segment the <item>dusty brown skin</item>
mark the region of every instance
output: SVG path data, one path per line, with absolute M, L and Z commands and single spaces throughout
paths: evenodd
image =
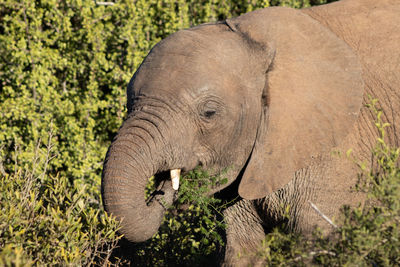
M 344 157 L 331 156 L 331 151 L 346 151 L 351 147 L 355 157 L 368 161 L 377 136 L 373 115 L 363 104 L 368 102 L 368 94 L 380 100 L 384 120 L 391 123 L 388 133 L 388 142 L 399 147 L 400 92 L 400 1 L 345 0 L 336 3 L 304 10 L 294 10 L 286 8 L 270 8 L 253 12 L 222 22 L 203 25 L 173 34 L 154 47 L 133 77 L 128 87 L 128 116 L 111 145 L 104 164 L 102 190 L 106 210 L 123 220 L 121 232 L 131 241 L 140 242 L 148 239 L 157 231 L 165 211 L 164 205 L 173 202 L 175 192 L 165 171 L 179 168 L 186 172 L 200 165 L 215 173 L 228 167 L 228 185 L 239 178 L 238 190 L 231 190 L 233 196 L 238 193 L 242 198 L 223 212 L 228 224 L 224 266 L 252 263 L 250 257 L 237 258 L 237 253 L 246 254 L 256 249 L 268 229 L 282 220 L 282 206 L 289 204 L 291 208 L 291 228 L 307 232 L 316 225 L 328 230 L 330 226 L 309 205 L 313 202 L 323 213 L 332 218 L 343 204 L 354 204 L 363 198 L 349 189 L 356 181 L 357 167 Z M 148 178 L 155 174 L 161 180 L 160 189 L 163 193 L 149 203 L 145 202 L 144 193 Z M 214 188 L 215 193 L 223 188 Z

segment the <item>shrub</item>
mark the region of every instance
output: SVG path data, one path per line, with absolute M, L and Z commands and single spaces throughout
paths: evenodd
M 227 182 L 227 178 L 223 178 L 223 174 L 219 176 L 211 176 L 205 171 L 201 169 L 195 169 L 187 174 L 181 180 L 180 186 L 176 203 L 168 209 L 163 222 L 158 232 L 148 241 L 142 244 L 130 245 L 126 243 L 122 244 L 122 249 L 115 252 L 119 256 L 129 260 L 131 266 L 209 266 L 216 263 L 217 259 L 217 249 L 225 244 L 220 234 L 226 225 L 223 220 L 222 211 L 228 203 L 207 194 L 210 188 L 218 184 L 223 184 Z M 155 189 L 153 180 L 149 186 L 147 195 Z
M 0 234 L 0 265 L 18 266 L 51 264 L 52 265 L 89 265 L 108 262 L 111 252 L 120 237 L 116 233 L 119 224 L 102 210 L 99 194 L 96 198 L 88 193 L 86 184 L 79 180 L 70 180 L 66 177 L 58 175 L 54 176 L 48 173 L 46 169 L 54 155 L 50 138 L 45 162 L 41 162 L 37 150 L 32 162 L 32 169 L 24 169 L 17 164 L 12 174 L 0 174 Z M 37 166 L 42 166 L 43 170 L 38 176 L 36 170 Z

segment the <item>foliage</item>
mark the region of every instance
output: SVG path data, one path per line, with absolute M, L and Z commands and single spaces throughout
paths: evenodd
M 301 236 L 294 234 L 288 235 L 277 229 L 272 233 L 267 235 L 264 245 L 258 256 L 264 258 L 271 265 L 308 265 L 312 263 L 325 266 L 394 266 L 400 264 L 400 148 L 389 146 L 385 141 L 385 129 L 390 124 L 381 120 L 382 112 L 376 108 L 377 100 L 373 99 L 368 106 L 377 118 L 375 124 L 379 132 L 376 148 L 372 151 L 373 158 L 372 167 L 368 169 L 366 163 L 359 163 L 361 174 L 356 188 L 366 194 L 368 199 L 367 204 L 355 208 L 343 207 L 342 214 L 342 223 L 333 234 L 327 237 L 316 232 L 313 242 L 307 241 Z
M 222 218 L 222 211 L 227 203 L 223 203 L 222 201 L 206 194 L 214 186 L 227 183 L 227 179 L 223 177 L 223 173 L 219 176 L 212 176 L 200 168 L 197 168 L 182 177 L 176 203 L 168 210 L 158 233 L 150 240 L 144 244 L 133 246 L 127 254 L 133 255 L 131 261 L 131 265 L 138 266 L 173 266 L 179 263 L 181 266 L 203 266 L 215 261 L 215 253 L 218 247 L 224 244 L 220 233 L 226 226 Z
M 51 144 L 51 139 L 46 156 L 47 162 L 41 162 L 37 153 L 33 160 L 32 169 L 24 169 L 16 164 L 14 173 L 4 176 L 0 174 L 0 221 L 0 266 L 57 265 L 87 265 L 109 263 L 110 252 L 115 246 L 120 237 L 115 234 L 119 224 L 113 219 L 102 210 L 99 196 L 93 198 L 86 190 L 87 185 L 78 180 L 71 181 L 65 176 L 51 176 L 44 167 L 43 172 L 38 175 L 35 169 L 39 166 L 48 166 L 49 162 L 53 156 Z

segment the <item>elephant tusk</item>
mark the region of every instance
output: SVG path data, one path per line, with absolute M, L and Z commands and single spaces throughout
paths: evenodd
M 179 186 L 179 182 L 181 169 L 172 169 L 174 170 L 170 170 L 170 175 L 172 182 L 172 186 L 174 190 L 178 190 Z

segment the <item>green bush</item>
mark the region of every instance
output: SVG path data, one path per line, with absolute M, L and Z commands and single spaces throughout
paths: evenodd
M 88 193 L 86 184 L 79 180 L 70 180 L 64 176 L 53 176 L 47 172 L 46 168 L 53 157 L 52 145 L 50 137 L 48 149 L 45 156 L 46 161 L 41 162 L 36 149 L 31 168 L 25 170 L 20 166 L 16 165 L 12 174 L 0 175 L 0 266 L 59 265 L 80 265 L 107 264 L 112 250 L 120 238 L 116 233 L 119 224 L 102 210 L 100 196 L 94 197 Z M 43 167 L 43 173 L 37 174 L 37 166 Z
M 225 244 L 219 234 L 226 226 L 223 220 L 222 213 L 223 208 L 229 203 L 224 202 L 211 196 L 207 196 L 208 189 L 218 184 L 224 184 L 228 180 L 222 176 L 210 176 L 206 171 L 199 169 L 195 169 L 187 174 L 181 180 L 180 186 L 176 203 L 168 210 L 165 216 L 164 221 L 159 230 L 150 240 L 144 243 L 132 246 L 129 250 L 124 252 L 124 255 L 130 255 L 131 266 L 174 266 L 178 264 L 182 266 L 209 266 L 216 261 L 216 256 L 217 248 Z

